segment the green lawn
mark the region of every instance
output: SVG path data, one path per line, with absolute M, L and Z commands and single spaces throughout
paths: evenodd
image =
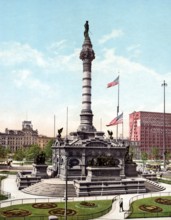
M 129 216 L 128 218 L 138 218 L 155 217 L 170 217 L 171 215 L 171 205 L 160 204 L 160 203 L 155 202 L 155 199 L 158 198 L 164 198 L 170 200 L 171 200 L 171 196 L 159 196 L 157 197 L 147 198 L 134 201 L 131 205 L 131 208 L 132 212 Z M 162 208 L 162 212 L 158 212 L 154 213 L 146 211 L 143 211 L 138 207 L 142 205 L 157 206 L 161 208 Z
M 171 184 L 171 180 L 162 179 L 158 179 L 158 182 L 166 183 L 167 184 Z
M 73 220 L 77 219 L 82 220 L 86 220 L 94 218 L 96 218 L 105 214 L 110 211 L 110 210 L 112 206 L 112 201 L 110 200 L 101 200 L 99 201 L 90 201 L 91 203 L 95 203 L 96 206 L 91 208 L 89 207 L 82 206 L 81 207 L 80 202 L 68 202 L 68 209 L 71 209 L 76 211 L 76 215 L 72 216 L 67 216 L 67 219 L 69 220 Z M 27 204 L 11 206 L 10 207 L 2 208 L 0 210 L 0 219 L 4 219 L 1 217 L 5 217 L 2 214 L 3 211 L 15 209 L 21 209 L 30 211 L 33 214 L 24 218 L 20 218 L 21 220 L 23 219 L 27 220 L 29 219 L 40 220 L 40 218 L 38 216 L 49 216 L 50 214 L 48 213 L 49 211 L 50 210 L 58 208 L 65 208 L 65 203 L 63 202 L 58 202 L 56 208 L 46 209 L 33 208 L 32 205 L 33 204 Z M 59 220 L 63 220 L 65 218 L 59 217 Z M 14 217 L 11 219 L 16 220 L 17 218 L 18 217 L 14 218 Z M 34 219 L 29 217 L 33 217 L 34 215 Z M 101 215 L 100 213 L 101 211 Z M 85 216 L 86 214 L 86 218 Z

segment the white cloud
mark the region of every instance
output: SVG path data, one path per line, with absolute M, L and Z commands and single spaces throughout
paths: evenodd
M 73 53 L 66 55 L 57 55 L 52 58 L 49 58 L 48 61 L 49 65 L 49 69 L 55 69 L 59 71 L 65 71 L 77 73 L 81 68 L 81 64 L 82 62 L 79 58 L 79 56 L 80 50 L 76 49 L 73 52 Z
M 27 80 L 31 74 L 32 74 L 30 70 L 22 69 L 24 70 L 17 71 L 19 72 L 13 71 L 12 73 L 14 76 L 14 83 L 18 86 L 16 87 L 20 87 L 27 82 Z
M 30 62 L 31 63 L 41 67 L 46 67 L 47 65 L 47 63 L 42 53 L 32 48 L 27 44 L 23 44 L 16 42 L 12 42 L 8 43 L 2 43 L 0 46 L 0 63 L 6 66 L 17 65 L 18 65 L 25 62 L 26 63 Z
M 35 78 L 30 70 L 26 69 L 21 69 L 23 70 L 13 71 L 12 73 L 14 78 L 14 82 L 16 86 L 21 88 L 22 87 L 26 89 L 33 90 L 37 92 L 37 93 L 46 94 L 46 97 L 52 95 L 52 91 L 50 85 L 42 81 L 38 78 Z
M 22 44 L 17 42 L 13 42 L 11 43 L 6 43 L 0 44 L 0 61 L 1 65 L 6 66 L 7 66 L 12 69 L 19 69 L 25 67 L 23 68 L 32 69 L 30 70 L 37 68 L 41 69 L 42 73 L 44 71 L 48 72 L 48 74 L 53 74 L 54 70 L 59 70 L 58 71 L 59 74 L 61 70 L 64 71 L 71 71 L 76 72 L 81 69 L 81 62 L 82 62 L 79 58 L 80 49 L 75 49 L 72 54 L 63 55 L 59 54 L 55 54 L 53 57 L 46 55 L 26 44 Z M 56 43 L 58 47 L 62 46 L 65 42 L 65 40 Z M 56 74 L 58 73 L 55 71 L 55 75 Z
M 66 46 L 66 40 L 60 40 L 62 41 L 55 42 L 51 44 L 48 48 L 48 50 L 50 50 L 54 52 L 55 54 L 59 54 L 59 52 L 60 50 L 65 48 Z
M 120 112 L 124 112 L 124 128 L 126 136 L 128 135 L 129 119 L 129 114 L 134 111 L 156 111 L 163 112 L 163 90 L 161 86 L 164 78 L 168 84 L 171 80 L 171 73 L 164 74 L 162 75 L 152 69 L 137 62 L 134 62 L 127 58 L 122 56 L 118 56 L 113 49 L 105 49 L 103 52 L 103 57 L 98 58 L 92 66 L 93 80 L 92 78 L 93 85 L 92 92 L 93 104 L 94 122 L 98 128 L 99 126 L 99 119 L 102 118 L 103 122 L 104 129 L 106 129 L 105 124 L 109 122 L 116 116 L 117 98 L 117 86 L 107 89 L 106 87 L 107 83 L 115 79 L 119 73 L 114 70 L 119 70 L 120 80 Z M 166 88 L 167 106 L 167 112 L 171 112 L 171 106 L 169 103 L 171 96 L 171 91 Z M 115 126 L 111 128 L 115 130 Z
M 141 54 L 141 45 L 139 44 L 135 44 L 137 45 L 132 45 L 126 48 L 126 49 L 129 53 L 129 58 L 136 58 L 140 56 Z
M 127 58 L 122 56 L 118 56 L 114 49 L 104 49 L 102 55 L 97 57 L 92 64 L 92 109 L 94 116 L 94 125 L 98 130 L 100 126 L 100 118 L 102 118 L 104 131 L 107 130 L 105 125 L 109 122 L 116 116 L 117 96 L 117 86 L 109 89 L 106 88 L 107 83 L 116 78 L 118 74 L 117 69 L 120 73 L 120 111 L 124 111 L 124 129 L 126 136 L 128 135 L 129 115 L 132 111 L 162 111 L 163 93 L 161 85 L 164 79 L 165 79 L 169 87 L 171 83 L 171 73 L 167 73 L 162 75 L 150 68 L 142 65 Z M 68 106 L 70 110 L 70 131 L 77 130 L 79 123 L 79 116 L 81 109 L 81 103 L 82 67 L 82 62 L 79 58 L 80 49 L 73 50 L 73 53 L 66 55 L 57 55 L 53 57 L 49 57 L 32 48 L 29 46 L 20 45 L 19 48 L 24 48 L 30 52 L 23 60 L 19 59 L 21 63 L 25 62 L 26 58 L 31 56 L 31 54 L 36 57 L 42 58 L 46 65 L 41 65 L 36 61 L 34 66 L 32 66 L 32 59 L 28 59 L 28 66 L 23 68 L 15 66 L 16 65 L 11 66 L 11 72 L 9 73 L 7 68 L 7 75 L 11 73 L 12 80 L 18 88 L 19 92 L 27 90 L 32 91 L 32 94 L 37 94 L 30 101 L 29 106 L 34 106 L 38 108 L 35 113 L 31 108 L 33 117 L 31 120 L 36 120 L 36 112 L 42 112 L 39 118 L 49 116 L 55 112 L 59 115 L 58 120 L 59 127 L 65 123 L 66 114 L 65 107 Z M 166 91 L 167 103 L 171 98 L 171 91 L 166 87 Z M 42 132 L 49 134 L 48 127 L 47 125 Z M 167 104 L 167 112 L 171 112 L 171 105 Z M 51 79 L 48 83 L 46 78 Z M 45 125 L 50 123 L 46 120 Z M 10 62 L 12 62 L 11 54 L 10 56 Z M 76 90 L 72 91 L 75 86 Z
M 132 45 L 126 48 L 128 50 L 126 51 L 131 51 L 136 50 L 136 49 L 141 47 L 141 45 L 139 44 L 135 44 L 137 45 Z
M 102 36 L 102 37 L 99 41 L 100 44 L 102 44 L 112 39 L 119 37 L 123 35 L 123 31 L 121 30 L 113 30 L 112 32 L 106 35 Z

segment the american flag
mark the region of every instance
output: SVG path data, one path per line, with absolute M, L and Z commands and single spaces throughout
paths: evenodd
M 122 123 L 123 123 L 123 113 L 122 113 L 115 118 L 107 125 L 105 126 L 111 126 L 116 125 Z
M 115 80 L 107 84 L 107 88 L 114 86 L 119 84 L 119 75 Z

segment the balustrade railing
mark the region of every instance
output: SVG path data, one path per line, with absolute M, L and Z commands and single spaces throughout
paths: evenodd
M 14 199 L 3 201 L 0 202 L 0 208 L 4 208 L 10 206 L 23 204 L 36 203 L 43 203 L 60 202 L 64 202 L 64 198 L 60 197 L 62 198 L 32 198 L 18 199 Z M 112 204 L 107 209 L 103 210 L 100 211 L 95 213 L 84 215 L 71 216 L 67 216 L 67 219 L 70 220 L 87 220 L 97 218 L 106 214 L 112 209 L 112 205 L 119 197 L 120 196 L 114 196 L 116 197 L 110 196 L 103 196 L 104 201 L 105 200 L 109 200 L 110 199 L 112 200 Z M 41 216 L 35 216 L 15 217 L 12 218 L 13 220 L 47 220 L 48 218 L 48 216 L 44 216 L 40 215 Z M 98 200 L 102 200 L 102 197 L 98 197 L 76 197 L 68 198 L 68 202 L 75 201 L 85 201 Z M 0 216 L 0 220 L 7 220 L 11 219 L 11 218 L 1 217 Z M 59 216 L 58 218 L 59 220 L 63 220 L 66 218 L 63 216 Z

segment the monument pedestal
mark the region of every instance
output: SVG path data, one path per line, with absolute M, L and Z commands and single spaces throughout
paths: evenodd
M 117 180 L 121 179 L 120 177 L 120 173 L 122 169 L 121 166 L 118 165 L 117 167 L 87 167 L 88 174 L 87 175 L 86 181 L 91 181 L 89 182 L 96 181 L 104 181 Z
M 47 169 L 48 165 L 44 164 L 33 164 L 33 168 L 32 175 L 38 177 L 44 178 L 48 178 L 47 171 Z
M 125 175 L 128 177 L 136 177 L 138 175 L 136 169 L 137 165 L 134 163 L 130 163 L 132 164 L 125 164 Z

